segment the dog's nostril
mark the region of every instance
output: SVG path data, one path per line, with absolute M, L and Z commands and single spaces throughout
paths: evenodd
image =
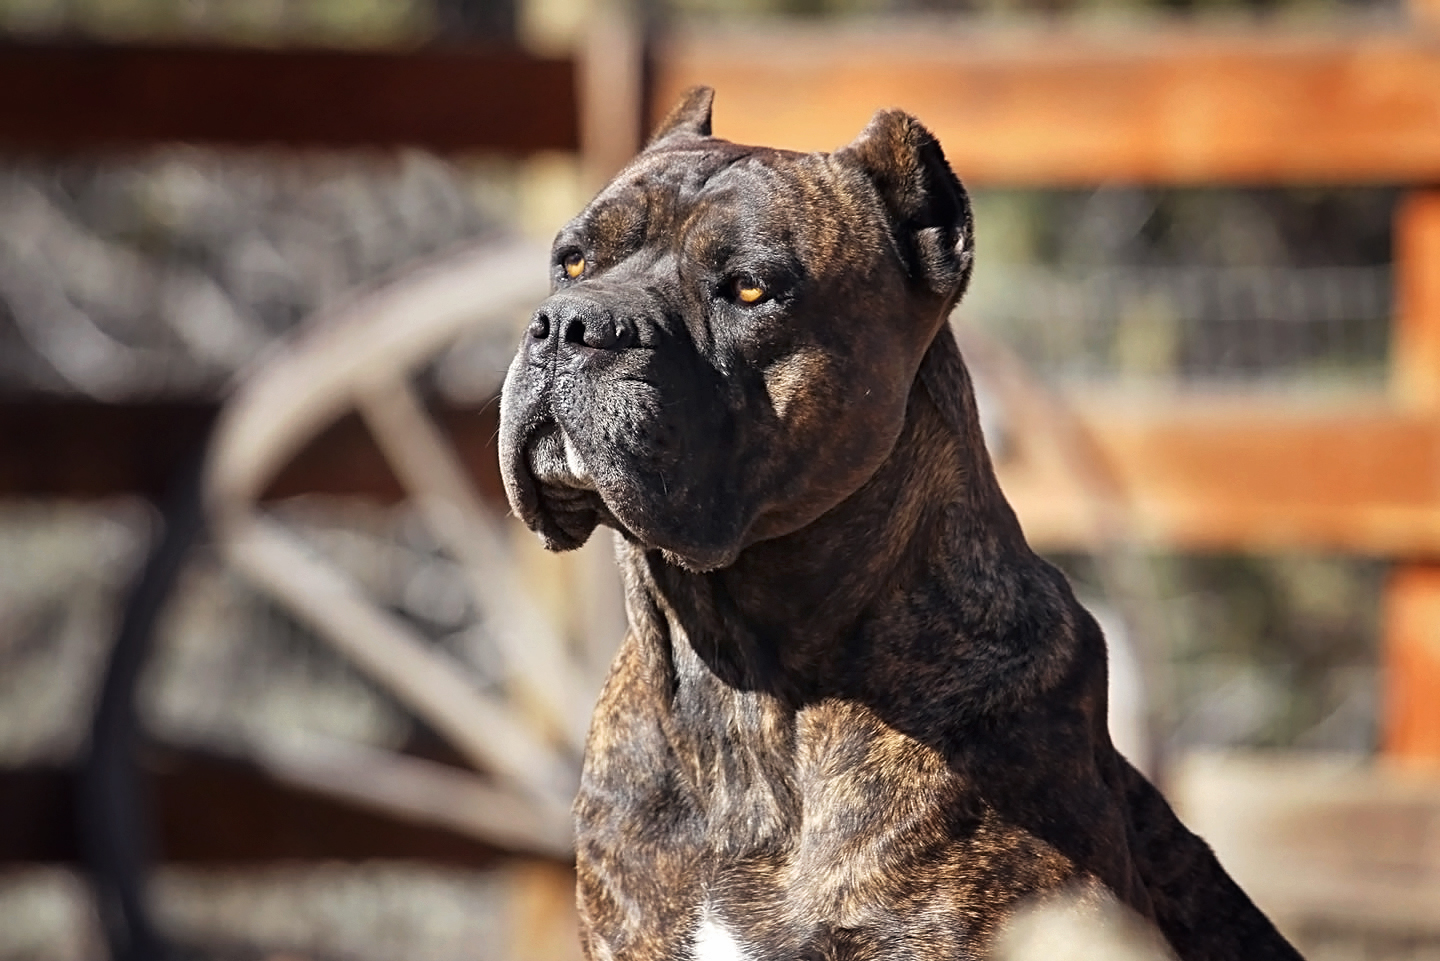
M 635 339 L 635 332 L 629 324 L 609 316 L 573 318 L 565 322 L 562 330 L 558 323 L 555 328 L 557 333 L 563 333 L 563 341 L 568 344 L 579 345 L 597 350 L 614 351 L 629 347 Z
M 606 319 L 591 324 L 587 324 L 580 328 L 567 330 L 567 340 L 583 344 L 588 347 L 599 350 L 619 350 L 629 346 L 634 335 L 627 325 L 615 320 Z
M 532 320 L 527 329 L 529 335 L 533 338 L 539 340 L 543 340 L 549 336 L 550 328 L 549 318 L 543 314 L 537 314 Z

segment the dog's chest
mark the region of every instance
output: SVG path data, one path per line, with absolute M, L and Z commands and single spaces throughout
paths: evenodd
M 624 843 L 654 825 L 655 800 L 634 796 L 625 811 L 608 810 L 605 833 L 586 825 L 589 803 L 582 798 L 580 871 L 594 957 L 690 959 L 694 961 L 752 961 L 780 957 L 834 961 L 912 956 L 905 945 L 925 944 L 947 948 L 936 956 L 966 959 L 975 925 L 956 904 L 950 865 L 958 778 L 935 752 L 887 727 L 862 708 L 836 702 L 798 716 L 785 758 L 744 758 L 734 750 L 699 763 L 692 757 L 676 759 L 677 772 L 691 785 L 697 803 L 668 802 L 670 814 L 680 805 L 689 809 L 650 844 Z
M 698 910 L 699 917 L 691 938 L 691 961 L 752 961 L 753 956 L 751 952 L 725 922 L 716 918 L 710 905 L 704 904 Z

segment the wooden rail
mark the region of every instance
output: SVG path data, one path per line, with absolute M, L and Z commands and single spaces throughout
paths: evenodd
M 1395 402 L 1404 407 L 1440 416 L 1440 190 L 1413 191 L 1402 200 L 1396 215 L 1395 238 L 1398 314 L 1395 319 L 1391 361 L 1391 387 Z
M 1387 583 L 1383 629 L 1386 672 L 1384 693 L 1383 736 L 1386 753 L 1408 763 L 1440 769 L 1440 562 L 1440 546 L 1415 561 L 1398 565 Z M 1414 191 L 1404 200 L 1395 222 L 1399 304 L 1392 361 L 1392 385 L 1395 404 L 1426 417 L 1434 437 L 1440 435 L 1440 190 Z M 1440 465 L 1431 462 L 1426 479 L 1433 484 L 1440 475 Z M 1440 498 L 1437 494 L 1431 509 L 1440 512 Z
M 843 36 L 810 28 L 731 36 L 682 32 L 665 39 L 655 58 L 652 107 L 662 112 L 692 83 L 718 88 L 715 126 L 728 139 L 808 150 L 829 149 L 851 140 L 877 106 L 903 106 L 932 127 L 961 177 L 973 185 L 1063 186 L 1108 183 L 1389 183 L 1427 187 L 1440 184 L 1440 0 L 1410 0 L 1410 29 L 1358 29 L 1302 34 L 1289 29 L 1005 32 L 871 31 Z M 1384 743 L 1389 755 L 1440 767 L 1440 524 L 1440 191 L 1421 189 L 1403 198 L 1394 227 L 1397 303 L 1388 394 L 1339 408 L 1250 398 L 1069 398 L 1105 496 L 1079 482 L 1052 438 L 1018 438 L 1019 453 L 1001 465 L 1002 480 L 1033 540 L 1042 547 L 1085 547 L 1114 534 L 1114 513 L 1123 514 L 1127 533 L 1154 544 L 1187 549 L 1338 551 L 1400 559 L 1386 594 Z
M 410 52 L 289 51 L 209 47 L 13 46 L 0 47 L 0 148 L 48 151 L 122 147 L 174 141 L 232 144 L 343 147 L 410 145 L 449 151 L 484 150 L 525 154 L 545 150 L 575 151 L 579 146 L 575 65 L 571 59 L 538 57 L 517 48 L 495 46 L 470 49 L 434 48 Z
M 84 400 L 10 399 L 0 400 L 0 497 L 28 498 L 47 497 L 90 499 L 136 494 L 156 498 L 163 496 L 187 458 L 195 455 L 206 441 L 219 406 L 213 402 L 100 403 Z M 363 497 L 393 503 L 406 495 L 358 415 L 345 416 L 316 437 L 280 472 L 265 493 L 268 499 L 278 499 L 308 493 Z M 504 502 L 494 441 L 499 417 L 495 404 L 475 408 L 449 408 L 436 411 L 436 418 L 452 442 L 481 493 L 498 506 Z
M 655 54 L 651 105 L 658 119 L 686 87 L 702 82 L 718 88 L 714 128 L 727 139 L 804 150 L 831 149 L 852 139 L 877 107 L 900 106 L 915 114 L 936 133 L 958 173 L 970 184 L 1047 186 L 1122 182 L 1191 183 L 1242 182 L 1440 182 L 1440 40 L 1423 34 L 1359 29 L 1309 34 L 1251 27 L 1226 32 L 1193 28 L 1138 31 L 873 30 L 846 34 L 820 28 L 679 33 L 662 39 Z
M 1396 412 L 1376 403 L 1332 409 L 1234 396 L 1171 399 L 1089 394 L 1063 401 L 1075 412 L 1128 517 L 1127 533 L 1151 545 L 1192 550 L 1265 551 L 1308 550 L 1388 557 L 1440 556 L 1440 426 L 1426 416 Z M 1034 544 L 1045 549 L 1087 549 L 1100 537 L 1094 495 L 1062 460 L 1029 451 L 1022 436 L 1015 456 L 999 463 L 1001 481 Z
M 212 864 L 254 863 L 287 859 L 327 859 L 412 858 L 473 867 L 495 865 L 502 852 L 458 831 L 407 821 L 279 782 L 251 764 L 166 751 L 163 765 L 142 771 L 148 794 L 155 806 L 158 853 L 168 862 Z M 0 770 L 0 869 L 15 862 L 77 862 L 82 855 L 75 835 L 77 775 L 68 769 Z

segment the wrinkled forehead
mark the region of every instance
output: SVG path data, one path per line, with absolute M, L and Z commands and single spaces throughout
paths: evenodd
M 797 251 L 808 260 L 823 264 L 834 247 L 859 234 L 874 233 L 877 219 L 868 208 L 876 203 L 862 180 L 825 154 L 802 154 L 708 140 L 694 146 L 655 150 L 642 154 L 593 201 L 578 220 L 593 243 L 613 249 L 636 249 L 655 237 L 678 238 L 685 257 L 703 263 L 722 263 L 739 247 L 776 246 Z

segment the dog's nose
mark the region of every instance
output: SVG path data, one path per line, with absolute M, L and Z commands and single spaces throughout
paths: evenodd
M 619 351 L 634 343 L 635 333 L 632 324 L 613 314 L 611 310 L 591 300 L 571 297 L 552 297 L 537 310 L 528 328 L 528 333 L 532 346 L 537 347 L 553 338 L 558 339 L 560 350 L 581 346 L 597 350 Z

